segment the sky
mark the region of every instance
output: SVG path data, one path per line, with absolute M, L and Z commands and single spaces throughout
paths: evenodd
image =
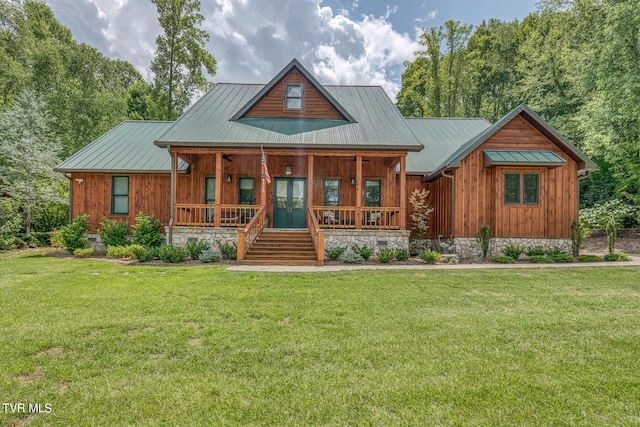
M 487 19 L 521 20 L 536 9 L 537 0 L 495 0 L 488 2 L 473 0 L 414 0 L 390 2 L 374 0 L 201 0 L 201 12 L 205 18 L 202 26 L 211 36 L 206 48 L 217 60 L 217 73 L 209 79 L 214 82 L 266 83 L 295 57 L 323 84 L 358 84 L 382 86 L 393 100 L 400 87 L 403 62 L 414 59 L 414 52 L 421 49 L 417 42 L 421 29 L 441 25 L 449 19 L 476 26 Z M 75 39 L 96 48 L 107 57 L 129 61 L 150 82 L 153 77 L 148 68 L 154 56 L 156 38 L 162 31 L 158 23 L 156 8 L 149 0 L 46 0 L 60 22 L 71 29 Z

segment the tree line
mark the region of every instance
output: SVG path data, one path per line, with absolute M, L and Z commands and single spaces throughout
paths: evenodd
M 154 76 L 152 83 L 145 81 L 140 73 L 128 62 L 108 58 L 89 45 L 77 42 L 69 29 L 60 23 L 44 0 L 0 0 L 0 117 L 0 236 L 18 232 L 29 234 L 32 229 L 46 231 L 67 220 L 68 183 L 52 170 L 55 165 L 111 129 L 123 120 L 175 120 L 189 104 L 195 93 L 210 88 L 205 73 L 215 74 L 216 59 L 203 48 L 209 37 L 200 27 L 204 18 L 199 12 L 201 3 L 197 0 L 150 0 L 156 5 L 159 23 L 163 31 L 156 40 L 155 57 L 150 66 Z
M 508 22 L 492 19 L 476 27 L 451 20 L 441 26 L 423 29 L 418 43 L 424 48 L 415 53 L 415 60 L 407 62 L 396 104 L 404 116 L 431 117 L 482 117 L 494 122 L 524 101 L 600 165 L 600 170 L 581 183 L 581 206 L 590 206 L 617 197 L 636 205 L 640 204 L 640 2 L 636 0 L 544 0 L 539 5 L 539 9 L 522 20 Z

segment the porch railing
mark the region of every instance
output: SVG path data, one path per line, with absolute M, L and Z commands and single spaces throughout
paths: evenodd
M 238 239 L 237 252 L 238 260 L 244 260 L 246 255 L 255 241 L 263 230 L 266 224 L 266 206 L 262 206 L 258 210 L 246 226 L 246 227 L 238 231 Z
M 307 210 L 307 220 L 308 226 L 313 242 L 316 252 L 317 257 L 318 265 L 324 265 L 324 231 L 320 227 L 313 208 L 309 207 Z
M 174 223 L 177 226 L 192 226 L 213 227 L 216 223 L 216 211 L 220 210 L 220 222 L 219 226 L 228 227 L 245 227 L 256 214 L 260 207 L 256 205 L 225 205 L 203 204 L 176 204 L 176 213 Z
M 358 228 L 356 222 L 357 212 L 357 208 L 352 206 L 313 206 L 313 216 L 319 224 L 320 228 L 341 229 L 354 229 L 359 228 L 366 229 L 388 229 L 393 230 L 400 229 L 400 213 L 401 211 L 399 207 L 361 207 L 361 220 Z

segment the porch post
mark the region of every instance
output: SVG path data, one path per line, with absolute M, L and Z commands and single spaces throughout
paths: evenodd
M 402 154 L 400 160 L 400 221 L 399 225 L 401 230 L 406 230 L 406 207 L 407 201 L 406 170 L 406 155 Z
M 356 210 L 355 215 L 356 229 L 362 229 L 362 204 L 363 196 L 362 192 L 363 188 L 362 181 L 362 155 L 358 154 L 356 157 Z
M 214 227 L 220 227 L 221 221 L 221 217 L 222 213 L 220 208 L 222 195 L 222 182 L 223 178 L 222 173 L 222 163 L 223 159 L 222 155 L 222 151 L 216 151 L 215 170 L 215 181 L 216 189 L 214 211 Z
M 167 243 L 172 244 L 173 231 L 173 227 L 175 219 L 175 213 L 176 209 L 175 204 L 175 195 L 176 169 L 176 161 L 177 155 L 171 151 L 170 144 L 167 148 L 169 152 L 171 159 L 170 186 L 170 217 L 168 226 L 168 230 Z
M 310 153 L 307 157 L 308 161 L 307 168 L 307 206 L 314 207 L 314 200 L 313 196 L 314 192 L 314 155 Z

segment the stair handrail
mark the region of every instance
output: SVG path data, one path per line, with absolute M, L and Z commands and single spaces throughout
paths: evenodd
M 245 260 L 246 255 L 265 227 L 266 223 L 266 205 L 261 207 L 259 209 L 244 229 L 238 230 L 237 260 Z
M 314 246 L 316 253 L 318 265 L 324 265 L 324 230 L 321 229 L 312 206 L 309 206 L 307 210 L 307 221 Z

